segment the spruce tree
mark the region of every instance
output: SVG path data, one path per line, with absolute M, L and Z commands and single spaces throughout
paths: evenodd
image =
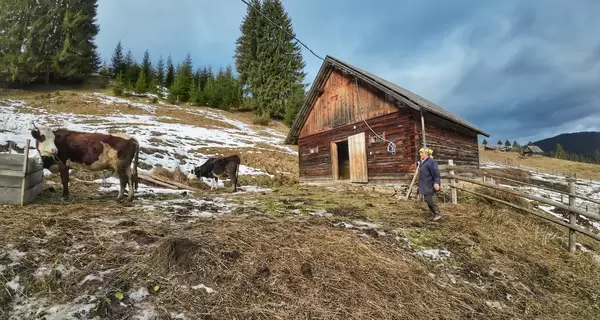
M 163 58 L 164 57 L 160 56 L 158 62 L 157 61 L 156 80 L 157 84 L 164 87 L 165 85 L 164 80 L 165 82 L 165 68 Z
M 135 86 L 135 92 L 139 94 L 145 93 L 147 90 L 147 78 L 143 69 L 144 68 L 140 68 L 140 69 L 137 80 Z
M 264 31 L 265 22 L 267 23 L 257 10 L 261 10 L 262 5 L 259 0 L 250 0 L 251 6 L 247 6 L 247 11 L 245 16 L 242 21 L 240 28 L 241 33 L 240 37 L 236 40 L 235 59 L 235 66 L 238 73 L 238 79 L 246 93 L 251 92 L 251 75 L 256 74 L 255 70 L 258 66 L 257 60 L 258 48 L 258 41 Z
M 124 59 L 123 49 L 121 41 L 119 41 L 113 52 L 113 54 L 111 60 L 111 65 L 110 67 L 112 75 L 116 78 L 117 77 L 119 73 L 124 73 L 126 70 L 125 57 Z
M 152 67 L 149 51 L 148 52 L 147 48 L 144 54 L 141 67 L 144 72 L 147 81 L 146 86 L 148 87 L 152 78 L 154 77 Z
M 487 145 L 488 143 L 486 139 L 484 139 L 482 143 L 483 145 Z
M 242 36 L 237 40 L 236 55 L 236 66 L 240 75 L 239 79 L 247 92 L 252 96 L 251 103 L 257 114 L 255 122 L 266 124 L 271 117 L 290 120 L 294 118 L 303 100 L 305 86 L 303 83 L 305 75 L 304 71 L 305 63 L 302 57 L 301 50 L 295 39 L 291 20 L 279 0 L 265 0 L 260 7 L 263 13 L 280 28 L 268 22 L 262 17 L 254 17 L 254 10 L 250 8 L 241 26 Z
M 174 80 L 175 76 L 175 70 L 171 56 L 170 54 L 167 59 L 167 71 L 165 81 L 165 87 L 170 88 Z

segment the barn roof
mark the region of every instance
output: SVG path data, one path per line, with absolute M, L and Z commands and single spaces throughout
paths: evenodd
M 533 145 L 529 145 L 526 147 L 534 153 L 543 153 L 543 151 L 540 147 Z
M 328 55 L 325 59 L 299 112 L 291 128 L 285 141 L 285 144 L 296 144 L 300 132 L 310 112 L 315 100 L 318 98 L 318 92 L 324 85 L 329 71 L 333 68 L 354 76 L 370 84 L 376 88 L 404 103 L 415 110 L 422 110 L 433 113 L 455 123 L 459 124 L 489 138 L 489 134 L 471 123 L 418 95 L 375 75 L 332 57 Z

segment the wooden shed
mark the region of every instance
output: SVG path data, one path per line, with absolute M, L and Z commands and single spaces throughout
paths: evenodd
M 536 156 L 540 156 L 544 154 L 544 151 L 540 148 L 538 146 L 532 145 L 528 145 L 524 147 L 522 153 L 526 156 L 531 156 L 535 155 Z
M 343 180 L 351 182 L 366 183 L 410 181 L 415 171 L 418 160 L 418 149 L 424 145 L 434 150 L 434 158 L 441 164 L 446 164 L 450 158 L 458 166 L 479 168 L 478 134 L 490 137 L 487 133 L 458 116 L 411 92 L 372 74 L 328 55 L 319 71 L 284 143 L 298 145 L 301 182 L 327 182 Z
M 4 204 L 25 205 L 33 201 L 43 190 L 43 166 L 39 159 L 29 157 L 29 145 L 30 141 L 28 139 L 24 154 L 0 154 L 0 203 Z

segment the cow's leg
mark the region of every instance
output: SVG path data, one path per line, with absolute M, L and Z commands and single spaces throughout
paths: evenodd
M 132 174 L 132 169 L 129 167 L 127 167 L 126 172 L 128 178 L 129 190 L 128 199 L 127 199 L 130 203 L 133 199 L 134 191 L 133 179 Z
M 69 190 L 68 186 L 69 180 L 69 166 L 59 165 L 59 170 L 61 181 L 63 188 L 63 200 L 67 200 L 69 196 Z
M 218 177 L 215 176 L 213 179 L 214 188 L 215 190 L 218 189 Z
M 120 188 L 119 193 L 116 199 L 119 202 L 123 200 L 125 189 L 128 183 L 128 180 L 127 167 L 123 165 L 120 163 L 117 168 L 117 172 L 120 182 Z

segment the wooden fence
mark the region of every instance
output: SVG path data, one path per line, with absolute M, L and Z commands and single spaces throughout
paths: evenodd
M 451 189 L 451 200 L 453 204 L 457 204 L 458 200 L 458 190 L 465 192 L 512 207 L 565 227 L 569 229 L 569 252 L 576 252 L 576 240 L 577 232 L 586 235 L 593 239 L 600 241 L 600 235 L 582 227 L 576 224 L 578 216 L 582 216 L 595 221 L 600 221 L 600 212 L 589 212 L 586 205 L 586 211 L 582 210 L 575 206 L 575 201 L 577 198 L 600 205 L 600 200 L 593 199 L 585 196 L 576 194 L 575 183 L 575 179 L 571 178 L 567 178 L 568 184 L 568 191 L 564 191 L 502 177 L 491 175 L 484 175 L 481 180 L 462 176 L 455 173 L 455 167 L 452 160 L 449 160 L 448 165 L 444 167 L 440 166 L 441 174 L 441 178 L 449 180 L 449 186 Z M 462 187 L 458 185 L 459 181 L 489 188 L 494 190 L 521 197 L 566 210 L 569 214 L 569 223 L 563 221 L 545 212 L 538 211 L 520 206 L 485 194 Z M 568 196 L 568 205 L 563 203 L 542 197 L 525 193 L 507 188 L 498 185 L 498 180 L 503 180 L 527 186 L 531 186 Z M 496 183 L 490 183 L 489 179 L 495 180 Z

